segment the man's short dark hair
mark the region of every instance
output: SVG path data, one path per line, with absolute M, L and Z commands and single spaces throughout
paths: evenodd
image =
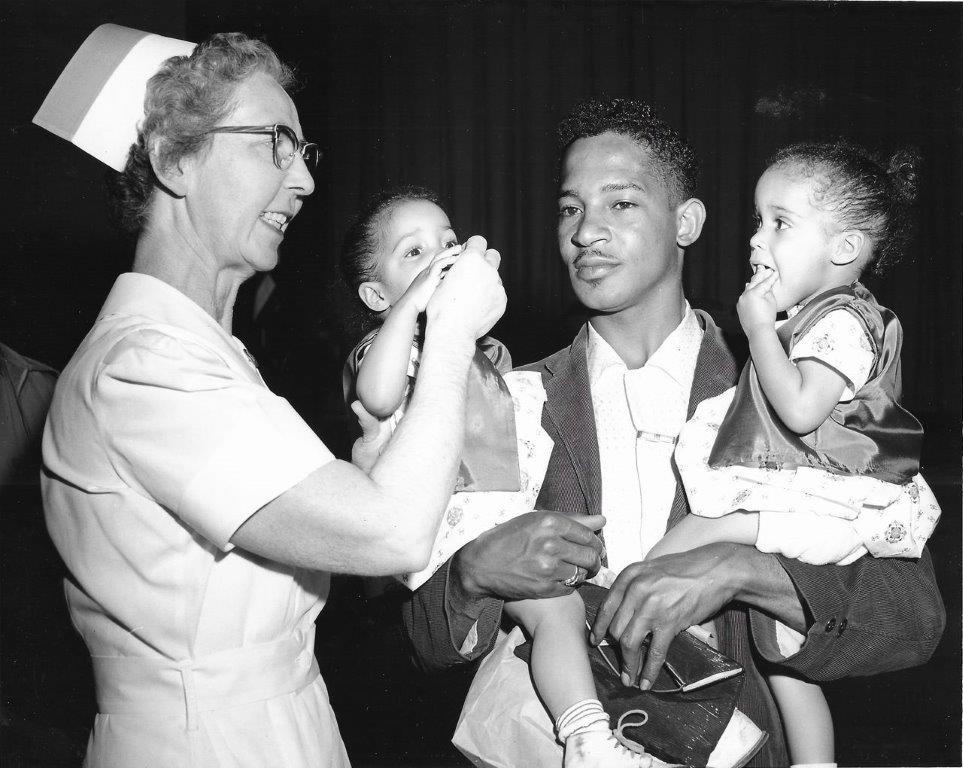
M 613 99 L 592 99 L 581 102 L 560 122 L 557 131 L 559 149 L 562 158 L 570 145 L 578 139 L 596 136 L 608 132 L 624 135 L 635 140 L 647 151 L 659 168 L 659 174 L 675 204 L 679 203 L 696 195 L 701 173 L 700 164 L 694 152 L 681 135 L 658 116 L 649 104 L 638 100 L 617 98 Z

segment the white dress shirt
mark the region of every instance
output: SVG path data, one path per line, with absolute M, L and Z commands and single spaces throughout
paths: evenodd
M 697 357 L 703 334 L 697 316 L 686 302 L 683 320 L 641 368 L 630 371 L 614 349 L 589 324 L 587 361 L 600 458 L 602 494 L 601 509 L 607 520 L 604 531 L 609 567 L 617 573 L 629 564 L 639 561 L 664 534 L 676 490 L 675 476 L 671 468 L 671 460 L 677 437 L 685 421 Z

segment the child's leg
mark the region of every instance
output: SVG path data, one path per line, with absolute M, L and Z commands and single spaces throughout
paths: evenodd
M 532 640 L 531 666 L 535 684 L 552 717 L 556 719 L 575 703 L 598 698 L 588 658 L 584 605 L 577 592 L 556 598 L 512 601 L 505 604 L 505 612 L 524 628 Z
M 786 734 L 791 761 L 794 766 L 811 765 L 834 765 L 834 730 L 830 711 L 824 695 L 819 686 L 787 675 L 773 674 L 768 676 L 768 681 L 780 711 Z
M 754 545 L 758 534 L 759 514 L 752 512 L 735 512 L 716 518 L 708 518 L 689 514 L 663 536 L 648 553 L 645 559 L 650 560 L 664 555 L 679 553 L 713 543 L 727 542 Z
M 532 639 L 531 667 L 535 685 L 555 722 L 559 739 L 565 747 L 563 768 L 654 768 L 666 765 L 649 754 L 626 749 L 614 736 L 610 728 L 609 719 L 598 700 L 589 660 L 584 606 L 577 591 L 568 595 L 555 598 L 506 602 L 505 609 L 508 615 L 522 625 Z

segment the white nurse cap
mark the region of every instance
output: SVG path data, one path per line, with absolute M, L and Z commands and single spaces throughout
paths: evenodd
M 117 171 L 124 171 L 131 145 L 136 142 L 138 127 L 144 116 L 144 104 L 147 82 L 169 57 L 190 55 L 196 44 L 113 24 L 103 24 L 90 34 L 64 69 L 33 119 L 35 124 L 71 142 Z

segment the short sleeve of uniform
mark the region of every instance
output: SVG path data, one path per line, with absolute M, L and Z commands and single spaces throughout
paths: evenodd
M 790 356 L 791 360 L 811 359 L 819 361 L 836 371 L 846 380 L 847 385 L 841 400 L 851 400 L 859 389 L 868 381 L 874 366 L 875 354 L 871 339 L 862 323 L 854 314 L 844 309 L 836 309 L 826 313 L 793 346 Z
M 231 549 L 230 538 L 248 517 L 334 457 L 286 401 L 232 368 L 215 352 L 204 345 L 149 329 L 131 333 L 111 349 L 94 381 L 90 400 L 112 463 L 122 479 L 180 518 L 184 523 L 223 550 Z

